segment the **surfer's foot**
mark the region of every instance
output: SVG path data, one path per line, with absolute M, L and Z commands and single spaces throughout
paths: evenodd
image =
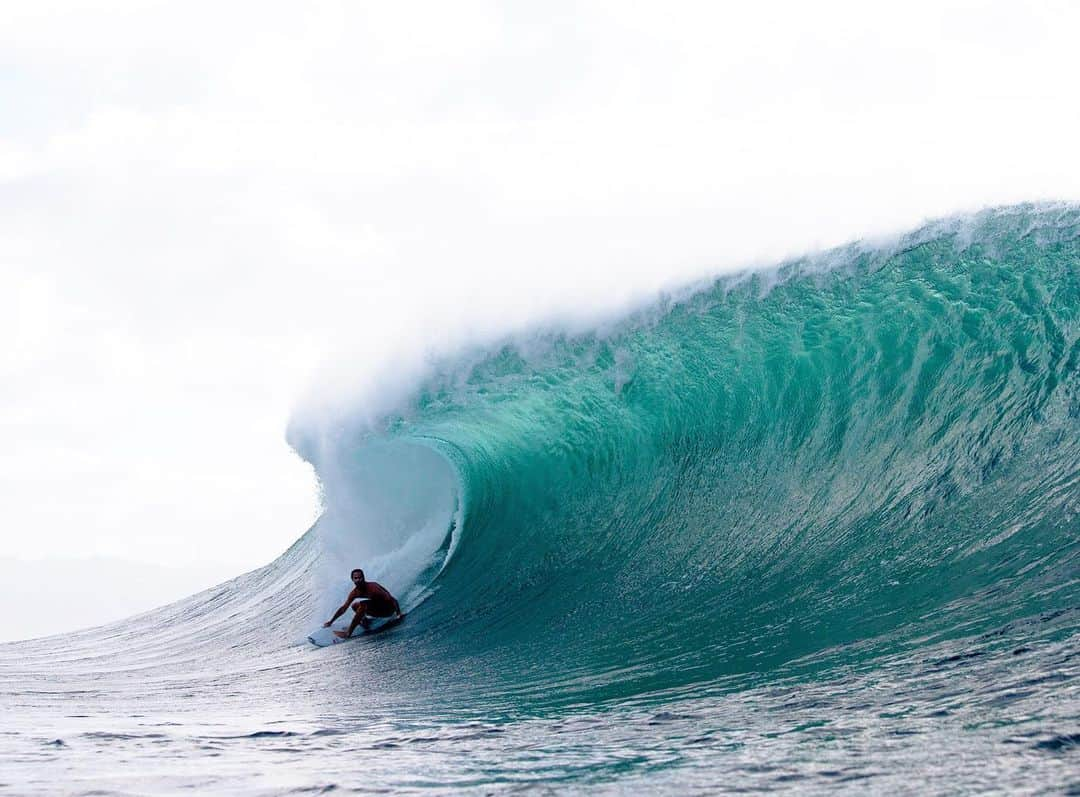
M 340 630 L 336 630 L 333 632 L 336 637 L 343 639 L 348 639 L 349 635 L 346 631 Z

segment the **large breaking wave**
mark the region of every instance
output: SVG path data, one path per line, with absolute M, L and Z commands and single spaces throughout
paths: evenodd
M 372 419 L 368 408 L 294 421 L 289 439 L 321 476 L 326 512 L 301 544 L 320 613 L 339 599 L 346 571 L 357 564 L 418 607 L 409 625 L 413 651 L 430 646 L 442 661 L 481 662 L 503 690 L 518 694 L 622 696 L 691 685 L 740 683 L 834 662 L 870 661 L 882 654 L 1053 614 L 1074 629 L 1080 540 L 1080 211 L 1071 205 L 1003 209 L 934 224 L 882 247 L 854 246 L 688 290 L 588 334 L 537 333 L 438 359 L 398 408 Z M 273 567 L 298 567 L 295 550 Z

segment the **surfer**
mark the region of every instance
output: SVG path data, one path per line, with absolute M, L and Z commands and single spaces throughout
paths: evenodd
M 330 627 L 351 605 L 355 613 L 347 631 L 335 630 L 334 635 L 343 639 L 350 638 L 358 625 L 369 628 L 371 619 L 394 616 L 400 618 L 404 616 L 397 601 L 391 593 L 378 583 L 366 581 L 363 570 L 358 568 L 351 571 L 351 577 L 354 587 L 343 604 L 339 607 L 330 620 L 325 623 L 323 627 Z

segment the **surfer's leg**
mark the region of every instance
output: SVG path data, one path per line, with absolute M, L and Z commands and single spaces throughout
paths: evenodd
M 366 615 L 366 602 L 362 601 L 358 601 L 353 604 L 354 613 L 354 617 L 348 629 L 348 634 L 350 637 L 358 625 L 363 626 L 366 630 L 369 626 L 370 622 Z

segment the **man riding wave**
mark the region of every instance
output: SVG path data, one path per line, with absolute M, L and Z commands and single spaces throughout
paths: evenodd
M 358 625 L 362 626 L 365 630 L 369 629 L 372 619 L 389 617 L 404 618 L 405 616 L 393 595 L 380 584 L 366 580 L 362 569 L 357 568 L 351 571 L 351 579 L 355 585 L 343 604 L 322 627 L 330 627 L 351 605 L 355 613 L 347 631 L 336 630 L 332 633 L 339 638 L 346 639 L 352 635 Z

